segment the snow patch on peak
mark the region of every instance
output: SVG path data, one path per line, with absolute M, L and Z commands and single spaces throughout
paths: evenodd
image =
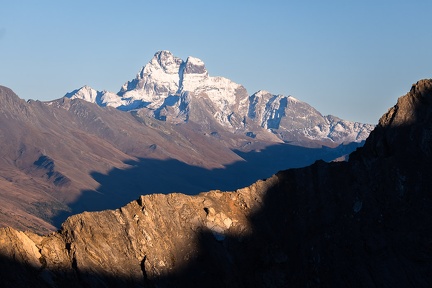
M 190 56 L 186 59 L 185 66 L 183 73 L 186 74 L 203 74 L 207 77 L 208 73 L 205 67 L 205 65 L 203 61 L 197 58 Z
M 189 56 L 186 61 L 186 63 L 189 63 L 193 65 L 204 66 L 204 62 L 200 59 L 195 57 Z
M 256 92 L 251 96 L 263 97 L 265 95 L 271 95 L 271 93 L 265 90 L 260 90 Z
M 103 107 L 106 106 L 110 106 L 115 108 L 126 105 L 128 103 L 123 98 L 116 94 L 115 93 L 104 90 L 101 94 L 100 101 L 99 105 Z
M 344 120 L 332 115 L 325 116 L 325 118 L 329 124 L 329 131 L 327 137 L 331 139 L 335 142 L 359 142 L 365 140 L 368 136 L 375 126 L 370 124 L 366 124 Z
M 289 94 L 288 99 L 289 101 L 294 102 L 299 102 L 297 103 L 303 102 L 294 97 L 290 95 Z
M 168 50 L 161 50 L 157 51 L 154 55 L 154 58 L 159 58 L 170 57 L 174 57 L 174 55 Z
M 71 92 L 65 94 L 65 97 L 72 99 L 81 99 L 87 101 L 87 102 L 96 103 L 99 96 L 100 96 L 100 92 L 94 89 L 87 85 L 84 85 L 84 86 Z
M 156 53 L 150 62 L 146 65 L 142 69 L 139 74 L 139 77 L 142 78 L 146 75 L 150 74 L 154 71 L 161 70 L 165 73 L 170 74 L 178 74 L 179 68 L 183 61 L 180 58 L 176 57 L 170 52 L 166 50 L 164 50 Z
M 94 89 L 89 86 L 85 85 L 85 86 L 73 91 L 66 94 L 65 97 L 72 99 L 79 99 L 84 100 L 88 102 L 95 103 L 103 107 L 108 106 L 117 107 L 123 105 L 125 101 L 118 95 L 114 93 L 105 90 L 101 92 Z
M 280 125 L 281 120 L 285 115 L 285 110 L 287 107 L 287 97 L 282 95 L 274 95 L 264 90 L 260 90 L 254 94 L 249 97 L 249 107 L 248 116 L 258 122 L 261 127 L 268 129 L 278 129 Z

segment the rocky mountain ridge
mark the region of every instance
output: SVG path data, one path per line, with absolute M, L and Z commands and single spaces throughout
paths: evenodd
M 193 196 L 175 193 L 166 195 L 156 194 L 144 196 L 119 209 L 75 215 L 67 219 L 59 231 L 46 236 L 40 236 L 30 232 L 20 232 L 10 228 L 0 229 L 0 279 L 5 285 L 41 287 L 240 287 L 428 287 L 432 286 L 432 234 L 429 228 L 432 223 L 431 167 L 432 153 L 432 80 L 421 80 L 383 116 L 363 147 L 351 154 L 348 162 L 326 163 L 320 160 L 308 167 L 282 171 L 269 178 L 232 192 L 212 191 Z
M 265 91 L 259 91 L 249 96 L 247 91 L 243 86 L 223 77 L 210 77 L 203 61 L 197 58 L 188 57 L 185 62 L 168 51 L 158 51 L 149 63 L 138 72 L 136 78 L 125 83 L 117 94 L 106 91 L 97 91 L 90 87 L 86 86 L 66 94 L 66 97 L 82 99 L 103 106 L 109 106 L 128 111 L 138 109 L 150 117 L 173 123 L 182 123 L 190 121 L 214 128 L 220 126 L 228 131 L 253 137 L 257 134 L 262 133 L 268 134 L 272 133 L 285 142 L 304 144 L 313 141 L 318 141 L 328 146 L 344 143 L 364 141 L 375 125 L 365 124 L 343 120 L 333 116 L 324 116 L 311 106 L 291 96 L 275 95 Z

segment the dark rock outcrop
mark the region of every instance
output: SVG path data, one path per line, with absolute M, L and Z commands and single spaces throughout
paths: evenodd
M 283 171 L 266 180 L 261 180 L 250 186 L 233 192 L 212 191 L 195 196 L 177 194 L 144 196 L 120 209 L 75 215 L 67 219 L 60 231 L 46 236 L 41 236 L 8 228 L 0 230 L 0 281 L 7 285 L 41 287 L 302 287 L 432 287 L 432 194 L 431 161 L 432 133 L 432 80 L 423 80 L 415 84 L 407 95 L 400 98 L 397 104 L 384 115 L 364 146 L 351 155 L 349 161 L 328 163 L 319 161 L 308 167 Z

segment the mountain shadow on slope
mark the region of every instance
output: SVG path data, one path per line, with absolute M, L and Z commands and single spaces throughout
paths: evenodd
M 319 159 L 330 161 L 348 154 L 364 143 L 352 143 L 334 148 L 323 147 L 321 148 L 309 148 L 286 144 L 273 145 L 259 151 L 242 152 L 238 150 L 233 151 L 245 160 L 227 165 L 223 168 L 211 169 L 190 165 L 175 159 L 164 160 L 141 158 L 136 161 L 125 161 L 131 167 L 125 170 L 114 168 L 106 175 L 93 171 L 92 176 L 100 185 L 97 191 L 89 190 L 83 191 L 80 197 L 73 203 L 69 205 L 71 212 L 62 211 L 51 222 L 58 228 L 68 216 L 86 211 L 97 211 L 118 208 L 134 200 L 140 195 L 159 193 L 165 194 L 175 192 L 191 195 L 195 195 L 205 191 L 216 190 L 229 191 L 248 186 L 256 180 L 269 177 L 280 170 L 308 165 Z

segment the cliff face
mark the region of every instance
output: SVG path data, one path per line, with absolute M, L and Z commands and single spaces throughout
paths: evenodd
M 317 162 L 309 167 L 283 171 L 268 179 L 259 181 L 249 187 L 230 192 L 213 191 L 194 196 L 178 194 L 144 196 L 120 209 L 80 214 L 68 218 L 58 232 L 43 236 L 8 228 L 0 230 L 0 281 L 6 285 L 41 287 L 190 287 L 285 287 L 289 286 L 334 287 L 432 287 L 432 193 L 431 164 L 432 152 L 432 80 L 422 80 L 413 86 L 410 92 L 383 116 L 363 147 L 351 154 L 348 162 L 327 163 Z

